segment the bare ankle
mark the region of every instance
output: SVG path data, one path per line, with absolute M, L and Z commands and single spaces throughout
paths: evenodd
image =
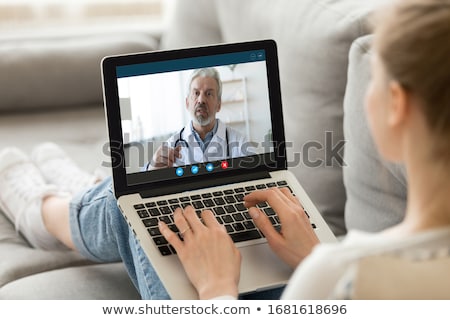
M 51 195 L 43 199 L 42 206 L 42 216 L 44 224 L 50 234 L 51 234 L 69 248 L 75 250 L 75 247 L 72 241 L 71 233 L 70 229 L 69 212 L 69 206 L 71 198 L 70 196 L 66 197 L 56 196 Z

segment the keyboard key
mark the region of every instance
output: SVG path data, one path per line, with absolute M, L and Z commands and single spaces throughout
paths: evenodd
M 234 233 L 230 234 L 230 236 L 234 242 L 240 242 L 250 240 L 258 239 L 262 237 L 258 230 L 250 230 L 248 231 L 246 231 L 238 233 Z
M 158 227 L 152 227 L 154 228 L 149 228 L 148 230 L 149 234 L 153 237 L 158 236 L 162 235 L 161 234 Z
M 170 204 L 175 204 L 179 202 L 179 200 L 175 198 L 173 199 L 169 199 L 168 202 Z
M 258 203 L 257 206 L 259 208 L 267 208 L 269 205 L 265 202 L 260 202 L 262 203 Z
M 233 227 L 237 232 L 245 230 L 245 228 L 242 223 L 238 222 L 236 223 L 235 224 L 234 222 Z
M 244 188 L 236 188 L 233 190 L 237 193 L 243 193 L 245 191 Z
M 158 248 L 161 254 L 161 255 L 166 256 L 171 255 L 172 253 L 171 248 L 170 250 L 169 246 L 163 245 L 165 246 L 159 246 Z
M 154 242 L 157 246 L 164 245 L 168 244 L 167 240 L 164 237 L 160 236 L 158 237 L 154 237 L 153 240 Z
M 181 202 L 190 202 L 190 198 L 186 196 L 182 197 L 180 197 L 179 200 Z
M 243 199 L 245 195 L 242 193 L 238 194 L 236 194 L 235 197 L 236 198 L 238 202 L 242 202 L 244 201 Z
M 212 194 L 210 193 L 205 193 L 201 195 L 203 199 L 204 197 L 204 199 L 207 198 L 211 198 L 212 196 Z
M 146 227 L 153 227 L 158 225 L 158 219 L 156 218 L 148 218 L 150 219 L 146 219 L 142 220 L 142 221 Z
M 215 206 L 215 202 L 211 199 L 205 199 L 207 200 L 203 200 L 203 205 L 204 203 L 205 207 L 209 208 Z
M 154 202 L 147 202 L 149 203 L 145 203 L 145 206 L 148 208 L 156 207 L 156 203 Z
M 161 214 L 158 208 L 150 208 L 149 211 L 152 217 L 153 216 L 157 216 L 161 215 Z
M 244 221 L 243 224 L 246 229 L 254 229 L 256 228 L 253 222 L 248 220 L 246 221 Z
M 167 206 L 163 206 L 159 208 L 161 213 L 164 214 L 168 214 L 172 213 L 172 210 Z
M 167 224 L 171 224 L 172 222 L 171 218 L 170 217 L 166 215 L 167 216 L 161 216 L 160 215 L 159 220 L 165 222 Z
M 224 207 L 225 211 L 228 213 L 232 213 L 236 212 L 236 210 L 234 206 L 232 205 L 227 205 L 225 206 Z
M 283 181 L 278 181 L 277 184 L 279 186 L 287 186 L 288 185 L 286 181 L 282 180 Z
M 148 210 L 142 209 L 144 210 L 138 210 L 137 213 L 141 219 L 148 217 L 149 217 L 149 215 L 147 211 Z
M 136 210 L 143 209 L 146 207 L 142 204 L 135 204 L 134 207 Z
M 225 204 L 225 200 L 221 197 L 217 197 L 219 198 L 214 198 L 214 203 L 215 201 L 216 205 L 223 205 Z
M 266 208 L 262 210 L 266 213 L 267 216 L 271 216 L 276 215 L 275 211 L 270 207 Z
M 213 208 L 214 212 L 218 215 L 222 215 L 225 214 L 225 210 L 221 207 L 217 207 Z
M 165 200 L 159 200 L 161 201 L 157 201 L 157 205 L 161 206 L 166 205 L 169 203 Z
M 231 223 L 233 222 L 233 218 L 232 217 L 228 215 L 224 215 L 223 217 L 222 215 L 222 220 L 226 223 Z
M 239 211 L 246 211 L 248 210 L 243 203 L 238 203 L 236 204 L 235 205 L 236 209 Z
M 252 191 L 256 190 L 255 186 L 248 186 L 244 188 L 246 189 L 244 190 L 248 191 Z
M 172 224 L 168 225 L 169 229 L 176 233 L 179 232 L 179 231 L 176 225 L 175 224 Z
M 257 186 L 256 184 L 256 189 L 261 190 L 262 189 L 266 189 L 266 185 L 264 184 L 258 184 Z
M 223 195 L 223 192 L 221 191 L 215 191 L 214 193 L 213 191 L 213 196 L 215 196 L 215 197 Z
M 225 195 L 227 195 L 234 194 L 234 190 L 228 189 L 223 191 Z
M 234 230 L 231 225 L 227 224 L 226 226 L 225 224 L 225 227 L 227 231 L 227 233 L 231 233 L 235 231 Z
M 268 188 L 276 187 L 278 185 L 274 182 L 270 182 L 266 184 Z
M 237 213 L 232 215 L 234 220 L 238 222 L 239 221 L 243 221 L 244 219 L 244 217 L 240 214 L 242 213 Z
M 202 202 L 203 201 L 194 201 L 193 203 L 192 201 L 192 206 L 196 209 L 201 209 L 205 207 Z
M 236 202 L 236 198 L 234 196 L 230 195 L 229 196 L 225 196 L 225 199 L 226 203 L 234 203 Z
M 190 196 L 191 200 L 200 200 L 201 198 L 201 196 L 199 195 L 192 195 Z

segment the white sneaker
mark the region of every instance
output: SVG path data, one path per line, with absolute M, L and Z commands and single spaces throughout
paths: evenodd
M 48 250 L 55 250 L 68 249 L 63 244 L 47 231 L 42 218 L 42 200 L 47 196 L 60 194 L 55 186 L 47 185 L 44 180 L 38 169 L 23 152 L 16 148 L 6 148 L 0 152 L 0 208 L 10 220 L 14 223 L 16 230 L 22 233 L 23 235 L 33 247 Z
M 74 195 L 83 190 L 93 185 L 100 180 L 100 177 L 86 172 L 77 166 L 73 160 L 57 145 L 50 142 L 46 142 L 35 147 L 31 154 L 31 159 L 39 169 L 47 183 L 56 185 L 61 190 Z

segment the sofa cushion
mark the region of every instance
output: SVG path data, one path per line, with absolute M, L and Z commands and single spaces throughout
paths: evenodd
M 0 215 L 0 287 L 8 283 L 20 278 L 54 269 L 61 268 L 73 265 L 81 265 L 91 263 L 73 251 L 44 251 L 31 248 L 22 236 L 15 231 L 13 226 L 1 212 Z
M 100 63 L 103 56 L 132 52 L 153 50 L 158 45 L 153 37 L 146 34 L 135 33 L 99 34 L 81 36 L 26 38 L 10 39 L 4 38 L 0 40 L 0 86 L 2 90 L 2 97 L 0 101 L 0 111 L 5 111 L 44 108 L 58 108 L 77 105 L 102 102 L 102 93 Z
M 343 118 L 343 99 L 346 85 L 349 47 L 356 38 L 369 33 L 369 29 L 366 23 L 368 15 L 383 1 L 325 0 L 284 0 L 282 4 L 278 1 L 264 0 L 243 1 L 239 0 L 219 1 L 197 0 L 193 1 L 178 1 L 179 9 L 173 21 L 178 21 L 163 38 L 163 43 L 166 48 L 182 46 L 205 44 L 209 42 L 231 42 L 270 38 L 276 40 L 278 47 L 281 85 L 286 133 L 286 139 L 291 145 L 288 149 L 289 165 L 336 234 L 339 235 L 345 232 L 344 220 L 345 194 L 342 175 L 342 161 L 344 140 L 342 124 Z
M 76 267 L 55 270 L 26 277 L 8 284 L 0 288 L 0 299 L 29 300 L 40 299 L 59 300 L 57 299 L 72 300 L 123 300 L 140 299 L 140 296 L 130 280 L 126 272 L 122 263 L 111 263 L 105 264 Z
M 398 223 L 403 219 L 406 207 L 406 177 L 404 167 L 384 161 L 378 153 L 369 129 L 364 110 L 364 97 L 370 78 L 370 43 L 373 36 L 367 36 L 356 40 L 351 48 L 347 87 L 344 104 L 344 131 L 346 142 L 344 161 L 348 164 L 344 169 L 344 182 L 346 187 L 347 199 L 345 214 L 348 229 L 360 229 L 368 231 L 379 231 Z

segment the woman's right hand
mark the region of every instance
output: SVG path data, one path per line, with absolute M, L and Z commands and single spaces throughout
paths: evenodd
M 320 241 L 315 233 L 307 216 L 302 206 L 296 197 L 286 188 L 272 188 L 270 189 L 255 191 L 244 197 L 245 205 L 249 208 L 249 212 L 252 217 L 255 224 L 265 236 L 272 250 L 285 262 L 294 269 L 305 258 Z M 281 231 L 279 232 L 275 229 L 267 216 L 256 205 L 262 202 L 267 202 L 274 210 L 280 219 L 281 225 Z

